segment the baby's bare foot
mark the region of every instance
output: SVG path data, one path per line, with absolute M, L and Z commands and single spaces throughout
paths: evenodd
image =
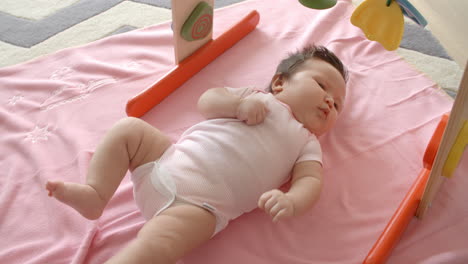
M 106 203 L 100 197 L 96 190 L 89 185 L 85 184 L 70 183 L 66 183 L 59 181 L 48 181 L 45 188 L 49 191 L 48 195 L 51 196 L 73 208 L 86 218 L 93 220 L 99 218 L 101 215 Z

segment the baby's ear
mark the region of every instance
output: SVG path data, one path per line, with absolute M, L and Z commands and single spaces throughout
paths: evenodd
M 276 94 L 283 91 L 284 84 L 285 82 L 285 78 L 283 74 L 279 73 L 278 74 L 274 74 L 276 75 L 272 78 L 271 87 L 271 89 L 274 95 L 275 94 Z

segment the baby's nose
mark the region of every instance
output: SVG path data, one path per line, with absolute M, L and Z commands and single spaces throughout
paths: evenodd
M 333 98 L 329 95 L 326 95 L 325 97 L 325 101 L 330 108 L 333 106 L 334 102 Z

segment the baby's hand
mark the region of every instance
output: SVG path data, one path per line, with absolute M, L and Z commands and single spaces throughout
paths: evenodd
M 263 210 L 267 213 L 273 218 L 273 223 L 286 217 L 294 216 L 294 206 L 293 202 L 286 194 L 279 190 L 275 190 L 277 189 L 263 193 L 258 202 L 258 207 Z
M 257 98 L 246 97 L 242 99 L 238 107 L 237 112 L 237 119 L 244 121 L 248 125 L 254 125 L 262 123 L 264 120 L 268 111 L 268 110 L 264 102 Z

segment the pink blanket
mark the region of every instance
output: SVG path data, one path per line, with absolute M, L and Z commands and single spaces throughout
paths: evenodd
M 288 52 L 313 42 L 327 46 L 338 54 L 351 71 L 346 105 L 335 130 L 320 138 L 324 151 L 325 181 L 323 192 L 319 203 L 303 217 L 273 224 L 268 216 L 256 210 L 237 219 L 225 230 L 184 259 L 182 263 L 359 263 L 364 259 L 420 170 L 425 148 L 442 114 L 450 110 L 452 102 L 431 80 L 411 67 L 393 52 L 385 51 L 379 44 L 366 40 L 360 30 L 352 26 L 349 21 L 353 8 L 350 1 L 340 1 L 333 9 L 322 11 L 307 9 L 294 0 L 280 0 L 272 1 L 254 0 L 215 11 L 214 36 L 218 35 L 255 8 L 261 16 L 258 28 L 191 79 L 143 118 L 175 139 L 188 127 L 202 119 L 195 109 L 198 96 L 208 88 L 223 86 L 266 86 L 278 62 Z M 84 182 L 89 161 L 98 141 L 112 124 L 125 116 L 125 105 L 128 99 L 147 87 L 173 67 L 172 33 L 169 22 L 147 28 L 107 38 L 82 47 L 65 50 L 21 65 L 0 69 L 0 134 L 0 167 L 0 263 L 102 263 L 131 240 L 143 224 L 143 220 L 133 200 L 131 184 L 127 176 L 100 219 L 96 221 L 88 221 L 72 210 L 48 197 L 44 187 L 46 179 Z M 468 263 L 468 197 L 467 186 L 468 156 L 466 152 L 454 178 L 446 182 L 424 221 L 413 220 L 388 263 Z

